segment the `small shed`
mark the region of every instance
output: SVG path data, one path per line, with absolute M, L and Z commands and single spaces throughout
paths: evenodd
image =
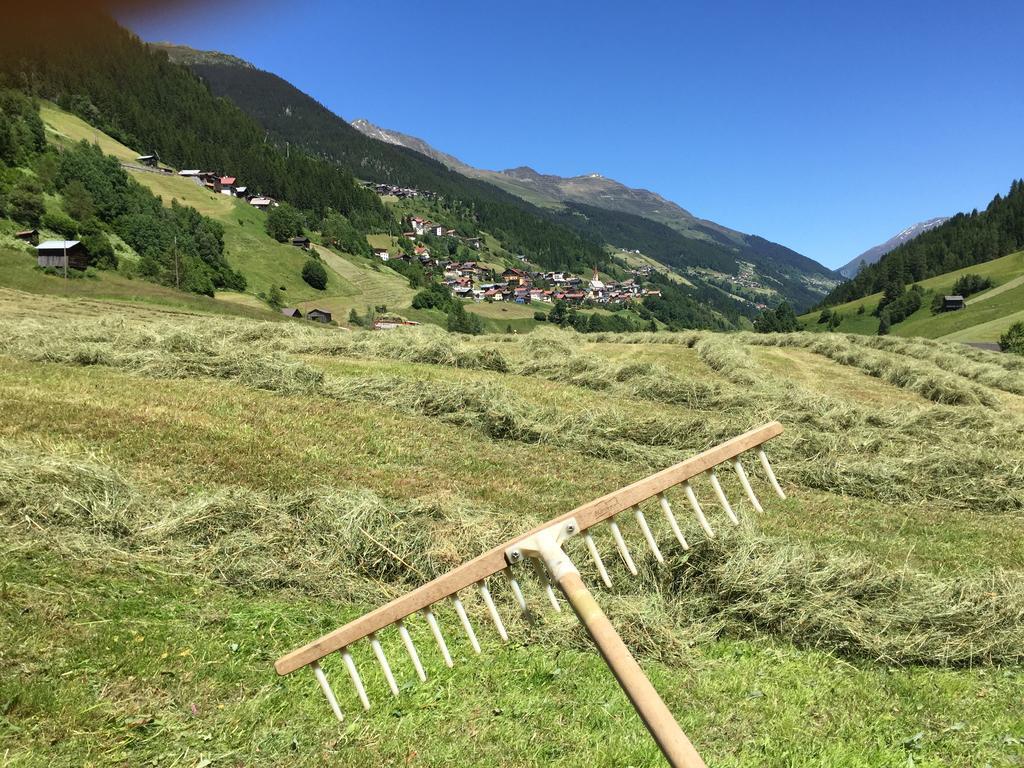
M 965 298 L 961 295 L 945 295 L 943 301 L 943 311 L 952 311 L 966 308 L 966 303 Z
M 141 155 L 136 158 L 137 162 L 145 166 L 154 167 L 158 166 L 159 158 L 157 154 L 148 154 L 146 155 Z
M 85 270 L 89 265 L 89 256 L 80 241 L 74 240 L 67 241 L 49 240 L 36 246 L 38 266 L 46 268 L 50 267 L 60 269 L 65 268 L 65 255 L 67 260 L 67 266 L 72 269 Z
M 38 229 L 29 229 L 27 230 L 23 230 L 15 233 L 15 238 L 32 244 L 33 245 L 38 245 L 39 241 Z
M 280 310 L 282 314 L 288 317 L 300 319 L 304 316 L 298 308 L 290 307 L 285 307 Z
M 332 316 L 330 312 L 316 308 L 308 311 L 306 317 L 309 320 L 327 324 L 332 322 Z
M 296 237 L 292 237 L 290 240 L 291 245 L 301 248 L 306 249 L 310 248 L 311 243 L 308 237 L 302 236 L 298 236 Z

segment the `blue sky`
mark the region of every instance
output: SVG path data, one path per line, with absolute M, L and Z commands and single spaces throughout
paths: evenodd
M 564 176 L 595 172 L 660 193 L 702 217 L 782 243 L 833 268 L 918 220 L 983 206 L 1024 172 L 1024 4 L 1009 2 L 703 2 L 462 2 L 368 2 L 301 0 L 287 4 L 251 0 L 121 17 L 141 37 L 233 53 L 290 81 L 348 120 L 360 118 L 416 135 L 478 167 L 498 169 L 523 165 Z

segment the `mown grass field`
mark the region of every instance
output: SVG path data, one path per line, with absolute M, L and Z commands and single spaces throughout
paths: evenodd
M 944 338 L 951 341 L 995 342 L 1013 323 L 1020 320 L 1024 311 L 1024 252 L 1017 252 L 992 261 L 930 278 L 919 283 L 928 293 L 922 307 L 904 321 L 893 326 L 890 334 L 905 337 Z M 930 308 L 932 294 L 950 294 L 957 279 L 967 274 L 975 274 L 991 278 L 994 284 L 992 289 L 968 297 L 966 310 L 933 314 Z M 833 308 L 844 316 L 839 332 L 873 335 L 877 332 L 878 320 L 873 313 L 883 295 L 879 293 Z M 807 331 L 820 332 L 827 330 L 826 325 L 817 323 L 820 312 L 811 312 L 799 318 Z M 866 310 L 858 315 L 861 305 Z
M 520 621 L 503 582 L 492 585 L 513 642 L 500 644 L 476 595 L 464 595 L 484 650 L 475 658 L 447 605 L 437 610 L 456 662 L 446 671 L 421 619 L 408 621 L 430 678 L 419 685 L 392 630 L 381 635 L 402 691 L 392 700 L 367 647 L 352 649 L 374 707 L 363 714 L 338 659 L 323 662 L 347 717 L 336 724 L 310 673 L 276 677 L 274 658 L 532 525 L 775 417 L 787 430 L 767 447 L 790 498 L 775 499 L 754 463 L 747 462 L 766 512 L 755 514 L 733 481 L 723 478 L 743 525 L 731 530 L 702 480 L 695 485 L 719 537 L 710 543 L 673 495 L 692 550 L 680 552 L 659 516 L 648 515 L 670 565 L 657 567 L 632 521 L 621 524 L 642 571 L 635 582 L 616 561 L 607 529 L 595 532 L 615 588 L 601 589 L 578 541 L 568 547 L 595 593 L 710 766 L 1014 766 L 1024 761 L 1024 546 L 1024 444 L 1024 363 L 950 343 L 845 336 L 668 334 L 578 336 L 549 330 L 527 336 L 462 339 L 432 329 L 378 334 L 214 316 L 169 315 L 159 309 L 80 299 L 46 300 L 7 290 L 0 298 L 0 742 L 3 765 L 493 765 L 500 766 L 659 765 L 660 757 L 627 701 L 570 616 L 545 611 L 535 626 Z M 521 573 L 531 603 L 544 600 L 537 582 Z

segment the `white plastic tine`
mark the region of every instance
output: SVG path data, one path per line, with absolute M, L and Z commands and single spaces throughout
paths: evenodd
M 733 459 L 733 465 L 745 492 L 756 512 L 763 513 L 763 509 L 752 488 L 748 477 L 739 459 L 740 458 Z
M 504 568 L 504 574 L 509 583 L 513 595 L 523 614 L 528 614 L 528 610 L 526 601 L 520 585 L 512 573 L 510 567 Z
M 664 563 L 664 558 L 659 548 L 643 513 L 638 505 L 633 505 L 634 514 L 645 539 L 655 558 L 658 563 Z
M 429 607 L 422 611 L 426 619 L 447 667 L 453 667 L 453 661 L 451 657 L 445 641 L 441 633 L 440 627 L 436 617 Z
M 532 558 L 532 562 L 534 569 L 544 588 L 549 601 L 555 611 L 560 612 L 561 608 L 547 573 L 539 558 Z
M 620 555 L 630 573 L 634 576 L 638 575 L 638 570 L 628 549 L 618 525 L 613 517 L 609 522 L 613 538 Z
M 701 526 L 709 538 L 715 538 L 714 532 L 706 518 L 693 489 L 688 480 L 683 482 L 683 486 L 686 497 L 694 511 Z
M 714 468 L 708 472 L 710 481 L 719 503 L 722 507 L 733 525 L 738 525 L 739 521 L 728 500 L 725 494 Z
M 375 633 L 371 633 L 369 637 L 370 644 L 376 658 L 384 674 L 391 692 L 395 697 L 399 697 L 399 690 L 389 664 L 382 647 Z
M 688 550 L 689 546 L 682 532 L 672 511 L 670 503 L 667 497 L 663 492 L 658 495 L 659 503 L 674 535 L 684 550 Z
M 493 622 L 503 642 L 508 642 L 508 635 L 503 622 L 499 614 L 488 586 L 485 580 L 481 580 L 478 584 L 483 599 Z
M 464 630 L 475 653 L 480 654 L 481 648 L 474 630 L 464 607 L 461 601 L 457 595 L 452 595 L 451 599 Z
M 340 652 L 345 665 L 364 710 L 370 710 L 370 704 L 365 689 L 350 653 L 347 648 L 342 648 Z
M 757 454 L 763 468 L 773 488 L 780 499 L 786 499 L 786 496 L 775 475 L 763 447 L 758 447 Z
M 426 681 L 427 677 L 407 628 L 405 626 L 403 621 L 398 621 L 397 626 L 400 636 L 421 682 Z
M 343 721 L 344 717 L 335 696 L 323 671 L 318 661 L 313 661 L 310 666 L 324 694 L 328 701 L 333 713 L 338 721 Z
M 612 585 L 609 576 L 593 538 L 589 532 L 584 532 L 584 540 L 588 550 L 593 560 L 601 578 L 606 587 L 610 589 Z

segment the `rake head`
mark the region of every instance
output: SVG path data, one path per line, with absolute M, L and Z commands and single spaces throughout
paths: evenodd
M 644 541 L 657 563 L 664 563 L 665 557 L 641 506 L 655 499 L 678 545 L 685 551 L 691 547 L 680 527 L 667 492 L 680 486 L 687 505 L 705 536 L 715 538 L 715 531 L 701 504 L 692 481 L 705 478 L 727 523 L 736 526 L 740 521 L 723 488 L 717 471 L 723 466 L 732 467 L 753 510 L 763 512 L 740 456 L 754 451 L 774 494 L 785 498 L 762 444 L 782 433 L 782 425 L 772 421 L 662 471 L 581 506 L 495 548 L 432 581 L 278 659 L 274 668 L 282 676 L 308 666 L 313 672 L 335 716 L 341 721 L 343 713 L 319 661 L 338 652 L 364 709 L 371 705 L 349 649 L 355 643 L 367 639 L 393 696 L 399 696 L 399 688 L 377 633 L 394 625 L 419 679 L 425 682 L 427 676 L 405 622 L 418 614 L 425 620 L 447 667 L 454 664 L 433 607 L 450 601 L 475 654 L 482 652 L 478 638 L 458 593 L 477 588 L 497 634 L 504 643 L 510 638 L 489 586 L 490 578 L 503 573 L 519 611 L 529 617 L 530 608 L 513 568 L 529 559 L 554 610 L 562 610 L 555 586 L 561 588 L 672 765 L 704 765 L 591 597 L 561 545 L 568 539 L 580 534 L 604 587 L 611 588 L 612 580 L 591 532 L 597 525 L 607 523 L 620 560 L 629 574 L 637 576 L 638 569 L 619 524 L 622 513 L 631 512 Z

